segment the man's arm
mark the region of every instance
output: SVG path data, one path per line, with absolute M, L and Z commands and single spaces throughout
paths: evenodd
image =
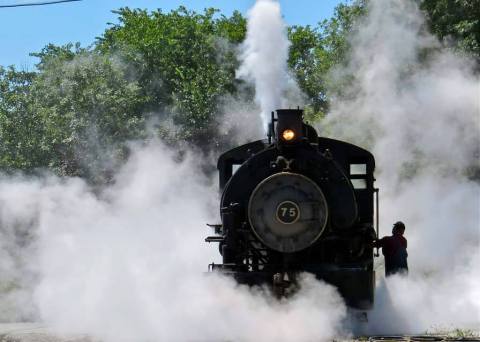
M 384 238 L 377 240 L 373 242 L 373 247 L 380 248 L 384 247 L 385 241 L 385 236 Z

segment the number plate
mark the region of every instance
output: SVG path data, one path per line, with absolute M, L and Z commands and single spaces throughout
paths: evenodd
M 284 224 L 292 224 L 296 222 L 300 217 L 300 211 L 299 206 L 295 203 L 291 201 L 283 201 L 278 205 L 276 213 L 276 217 L 278 221 Z

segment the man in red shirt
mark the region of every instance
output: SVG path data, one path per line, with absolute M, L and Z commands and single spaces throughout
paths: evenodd
M 398 221 L 393 225 L 392 236 L 386 236 L 381 239 L 374 242 L 374 247 L 382 248 L 382 252 L 385 259 L 385 274 L 388 276 L 398 273 L 408 273 L 408 268 L 407 259 L 408 255 L 407 250 L 407 241 L 403 235 L 405 231 L 405 226 L 403 222 Z

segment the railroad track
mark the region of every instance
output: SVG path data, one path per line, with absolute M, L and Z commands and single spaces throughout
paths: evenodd
M 428 335 L 426 336 L 420 335 L 418 336 L 383 336 L 365 337 L 360 339 L 342 340 L 342 342 L 360 342 L 364 341 L 379 342 L 432 342 L 443 341 L 454 342 L 458 341 L 467 342 L 480 342 L 480 337 L 460 337 L 434 336 Z M 39 333 L 29 332 L 27 333 L 0 334 L 0 342 L 99 342 L 84 336 L 80 337 L 61 337 L 46 333 Z
M 55 334 L 45 326 L 41 324 L 29 323 L 20 323 L 0 324 L 0 342 L 101 342 L 85 335 L 67 336 L 62 336 Z M 346 339 L 340 339 L 331 342 L 454 342 L 458 341 L 467 342 L 480 342 L 480 336 L 472 336 L 454 337 L 447 335 L 380 335 L 376 336 L 367 336 L 345 340 Z
M 454 337 L 446 335 L 414 335 L 408 336 L 396 335 L 391 336 L 373 336 L 364 338 L 356 340 L 359 341 L 384 342 L 426 342 L 449 341 L 480 342 L 480 336 L 476 337 L 475 336 L 471 337 Z

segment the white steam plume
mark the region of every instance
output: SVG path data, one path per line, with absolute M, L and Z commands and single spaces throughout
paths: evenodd
M 480 216 L 480 188 L 478 176 L 480 145 L 480 84 L 470 62 L 459 58 L 441 48 L 436 39 L 424 30 L 424 16 L 413 1 L 397 0 L 388 1 L 372 0 L 368 8 L 368 15 L 351 39 L 353 49 L 348 68 L 337 73 L 341 76 L 346 73 L 354 76 L 353 86 L 346 90 L 348 97 L 334 103 L 326 123 L 334 136 L 371 148 L 377 160 L 377 184 L 381 190 L 381 220 L 383 224 L 383 235 L 390 233 L 391 224 L 399 219 L 405 222 L 408 241 L 410 275 L 407 279 L 395 277 L 379 283 L 375 310 L 370 314 L 369 333 L 420 333 L 433 330 L 458 328 L 480 329 L 480 274 L 479 270 Z M 426 61 L 425 52 L 432 54 Z
M 241 59 L 242 63 L 237 73 L 237 77 L 244 78 L 253 82 L 255 86 L 255 97 L 257 102 L 261 108 L 261 115 L 265 131 L 266 131 L 270 120 L 270 112 L 285 106 L 284 93 L 291 82 L 287 72 L 287 66 L 288 50 L 290 44 L 286 35 L 286 26 L 282 19 L 281 14 L 280 6 L 278 2 L 273 0 L 257 0 L 255 4 L 248 14 L 247 36 L 242 48 Z
M 37 237 L 35 250 L 29 260 L 39 277 L 35 287 L 34 298 L 42 319 L 57 332 L 89 334 L 104 341 L 162 341 L 211 340 L 257 341 L 327 340 L 337 336 L 345 310 L 342 300 L 333 287 L 321 283 L 308 276 L 303 276 L 301 291 L 288 301 L 277 301 L 262 289 L 250 289 L 235 284 L 233 280 L 205 273 L 208 263 L 218 256 L 216 245 L 208 245 L 203 241 L 208 232 L 204 223 L 212 220 L 211 212 L 218 210 L 216 192 L 210 181 L 199 173 L 199 162 L 188 153 L 182 162 L 175 161 L 176 155 L 161 143 L 157 142 L 136 150 L 116 177 L 116 183 L 98 195 L 81 180 L 50 177 L 32 180 L 4 178 L 0 183 L 3 222 L 36 222 L 32 228 Z

